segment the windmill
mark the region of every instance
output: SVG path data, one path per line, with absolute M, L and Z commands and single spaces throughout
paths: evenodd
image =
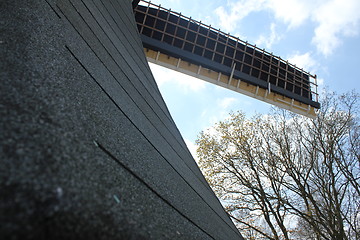
M 246 95 L 311 118 L 316 117 L 316 109 L 320 108 L 317 90 L 317 76 L 299 68 L 278 56 L 259 48 L 256 46 L 215 28 L 171 10 L 144 0 L 133 2 L 134 11 L 137 25 L 148 61 L 198 78 L 217 85 Z

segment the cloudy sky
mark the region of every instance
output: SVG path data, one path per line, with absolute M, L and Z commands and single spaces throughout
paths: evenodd
M 222 30 L 265 49 L 318 76 L 321 91 L 324 87 L 342 93 L 355 89 L 360 90 L 360 0 L 355 0 L 153 0 L 152 2 L 173 10 Z M 243 110 L 248 116 L 258 113 L 267 113 L 271 107 L 270 105 L 232 91 L 227 90 L 194 78 L 154 65 L 150 65 L 156 80 L 171 113 L 178 127 L 190 149 L 194 149 L 193 144 L 199 132 L 209 127 L 226 116 L 231 111 Z

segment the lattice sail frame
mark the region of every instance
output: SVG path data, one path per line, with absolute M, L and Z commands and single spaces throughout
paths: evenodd
M 317 83 L 316 75 L 312 75 L 277 56 L 229 34 L 173 11 L 147 1 L 141 1 L 135 10 L 136 21 L 143 42 L 146 55 L 149 61 L 235 91 L 269 103 L 312 118 L 316 116 L 316 109 L 321 108 L 318 102 Z

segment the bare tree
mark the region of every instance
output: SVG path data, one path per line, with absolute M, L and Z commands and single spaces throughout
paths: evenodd
M 252 119 L 246 119 L 243 113 L 231 113 L 227 120 L 220 122 L 206 132 L 201 132 L 197 141 L 198 149 L 199 165 L 210 184 L 223 202 L 228 212 L 243 234 L 249 239 L 360 239 L 359 231 L 360 215 L 360 176 L 359 117 L 358 94 L 352 93 L 338 97 L 334 94 L 327 94 L 317 118 L 312 120 L 278 110 L 270 115 L 258 116 Z

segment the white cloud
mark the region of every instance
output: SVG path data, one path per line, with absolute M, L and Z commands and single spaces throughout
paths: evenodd
M 183 91 L 184 93 L 193 92 L 198 92 L 204 89 L 206 85 L 207 84 L 203 81 L 193 77 L 162 67 L 155 64 L 149 63 L 151 69 L 157 83 L 159 87 L 160 87 L 165 84 L 169 83 L 174 84 L 174 87 L 176 87 Z
M 317 82 L 318 86 L 323 86 L 324 84 L 324 79 L 322 78 L 317 78 Z
M 220 21 L 220 28 L 224 31 L 233 32 L 234 28 L 238 26 L 238 22 L 240 21 L 252 12 L 256 11 L 260 11 L 265 0 L 250 1 L 244 0 L 240 0 L 240 1 L 228 3 L 230 10 L 228 11 L 222 6 L 219 7 L 215 9 L 215 14 L 219 17 Z
M 314 34 L 312 42 L 320 53 L 326 56 L 332 54 L 335 49 L 342 44 L 342 38 L 353 36 L 360 34 L 360 0 L 260 0 L 256 1 L 244 0 L 239 0 L 235 2 L 228 2 L 227 5 L 216 8 L 215 13 L 218 17 L 220 26 L 224 31 L 234 32 L 237 27 L 241 26 L 241 20 L 253 12 L 264 11 L 270 11 L 274 16 L 277 21 L 287 24 L 289 29 L 294 29 L 304 24 L 308 21 L 315 23 Z M 280 40 L 278 35 L 275 30 L 275 24 L 271 22 L 270 26 L 271 32 L 270 36 L 260 35 L 257 43 L 258 45 L 265 44 L 266 48 L 270 48 L 273 43 Z
M 220 21 L 220 27 L 226 31 L 233 31 L 240 21 L 251 13 L 266 10 L 271 10 L 274 14 L 276 19 L 278 19 L 290 25 L 288 27 L 296 27 L 302 24 L 309 17 L 311 12 L 313 8 L 312 7 L 315 0 L 259 0 L 255 1 L 251 0 L 240 0 L 235 2 L 229 2 L 227 5 L 230 10 L 228 11 L 222 6 L 215 9 L 215 14 L 219 17 Z
M 238 101 L 238 99 L 233 97 L 226 97 L 222 99 L 219 99 L 217 103 L 220 108 L 220 109 L 224 110 L 229 108 L 230 106 Z
M 289 62 L 290 62 L 300 68 L 306 69 L 311 72 L 315 72 L 318 64 L 317 63 L 312 57 L 311 54 L 311 52 L 307 52 L 303 54 L 301 54 L 297 52 L 289 57 L 288 58 Z
M 281 35 L 276 32 L 276 24 L 274 23 L 273 22 L 270 26 L 270 32 L 271 30 L 270 36 L 262 35 L 261 35 L 255 43 L 260 46 L 265 46 L 265 48 L 270 49 L 274 43 L 276 43 L 282 39 Z
M 229 113 L 234 106 L 235 105 L 239 103 L 239 98 L 233 97 L 223 97 L 225 98 L 220 98 L 216 99 L 215 104 L 210 105 L 205 109 L 202 111 L 201 116 L 202 121 L 201 121 L 203 124 L 202 128 L 207 128 L 222 120 L 223 120 L 229 116 Z
M 280 20 L 289 25 L 290 28 L 294 28 L 299 26 L 305 22 L 309 17 L 316 1 L 317 0 L 266 0 L 266 8 L 271 9 L 274 13 L 275 17 Z
M 346 37 L 353 36 L 359 34 L 360 28 L 360 0 L 333 0 L 331 1 L 327 1 L 316 10 L 313 17 L 318 24 L 315 30 L 315 34 L 312 41 L 316 46 L 319 51 L 326 56 L 332 54 L 335 48 L 339 46 L 342 42 L 341 38 Z

